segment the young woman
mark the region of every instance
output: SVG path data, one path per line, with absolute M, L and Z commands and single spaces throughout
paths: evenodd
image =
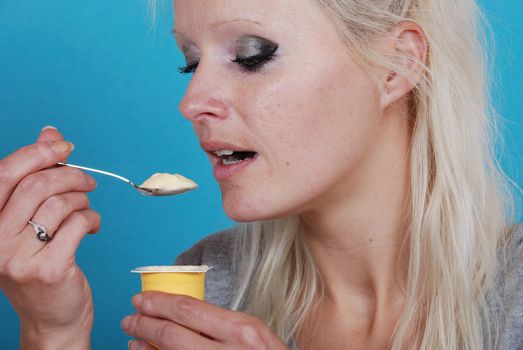
M 224 208 L 231 218 L 243 223 L 236 229 L 207 237 L 176 259 L 179 264 L 208 264 L 214 267 L 208 274 L 207 302 L 156 292 L 141 293 L 133 299 L 137 313 L 122 320 L 123 330 L 137 339 L 128 345 L 133 349 L 184 349 L 408 349 L 514 349 L 523 347 L 523 267 L 521 257 L 522 230 L 513 225 L 512 201 L 493 156 L 493 127 L 487 89 L 479 10 L 474 0 L 323 0 L 311 1 L 289 0 L 175 0 L 175 37 L 187 63 L 179 71 L 194 74 L 179 109 L 192 123 L 204 151 L 208 154 L 222 191 Z M 22 348 L 88 348 L 93 315 L 89 285 L 73 258 L 84 233 L 97 229 L 100 217 L 90 209 L 85 194 L 95 187 L 91 177 L 73 169 L 52 167 L 66 158 L 72 148 L 53 127 L 44 129 L 37 143 L 15 152 L 0 162 L 0 285 L 22 319 Z M 30 222 L 44 225 L 54 240 L 39 241 Z

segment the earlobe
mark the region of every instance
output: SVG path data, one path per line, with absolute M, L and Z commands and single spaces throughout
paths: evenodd
M 381 103 L 384 108 L 397 101 L 410 92 L 423 78 L 426 72 L 426 66 L 428 46 L 425 34 L 419 26 L 412 22 L 402 22 L 389 32 L 392 34 L 389 49 L 390 64 L 383 81 L 383 85 Z

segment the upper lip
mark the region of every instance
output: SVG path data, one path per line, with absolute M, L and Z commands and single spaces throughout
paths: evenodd
M 215 154 L 214 153 L 215 151 L 222 150 L 230 150 L 242 152 L 250 151 L 253 152 L 253 150 L 248 148 L 244 146 L 236 145 L 232 143 L 217 141 L 206 141 L 200 143 L 202 149 L 209 153 Z

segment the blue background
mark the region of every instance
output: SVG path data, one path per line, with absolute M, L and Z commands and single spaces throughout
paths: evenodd
M 55 125 L 77 146 L 69 162 L 101 168 L 121 174 L 139 182 L 157 171 L 178 172 L 196 180 L 201 185 L 198 190 L 173 198 L 149 198 L 139 195 L 119 180 L 98 176 L 98 188 L 90 197 L 93 208 L 103 214 L 102 232 L 84 240 L 78 254 L 78 262 L 90 280 L 95 301 L 95 323 L 91 342 L 94 349 L 125 349 L 128 338 L 119 327 L 120 319 L 133 311 L 129 300 L 140 288 L 139 278 L 128 271 L 135 266 L 153 264 L 170 264 L 176 255 L 204 235 L 234 225 L 223 213 L 219 192 L 206 157 L 200 149 L 189 122 L 180 117 L 177 107 L 189 78 L 179 75 L 175 69 L 184 63 L 169 32 L 172 26 L 171 3 L 165 2 L 155 28 L 151 30 L 144 0 L 99 0 L 95 1 L 63 0 L 30 1 L 0 0 L 0 158 L 33 141 L 44 125 Z M 498 110 L 504 119 L 502 126 L 508 156 L 503 163 L 508 174 L 519 184 L 523 184 L 523 117 L 523 98 L 521 92 L 523 77 L 523 11 L 519 1 L 490 1 L 483 4 L 496 34 L 496 62 L 494 99 Z M 18 348 L 19 320 L 5 297 L 0 292 L 0 337 L 2 350 Z

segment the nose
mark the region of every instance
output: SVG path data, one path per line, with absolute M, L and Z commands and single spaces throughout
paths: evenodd
M 180 111 L 184 117 L 193 122 L 209 119 L 226 119 L 228 115 L 229 111 L 228 105 L 225 98 L 224 79 L 219 77 L 215 69 L 214 72 L 210 69 L 204 70 L 201 62 L 190 82 L 185 94 L 179 106 Z

